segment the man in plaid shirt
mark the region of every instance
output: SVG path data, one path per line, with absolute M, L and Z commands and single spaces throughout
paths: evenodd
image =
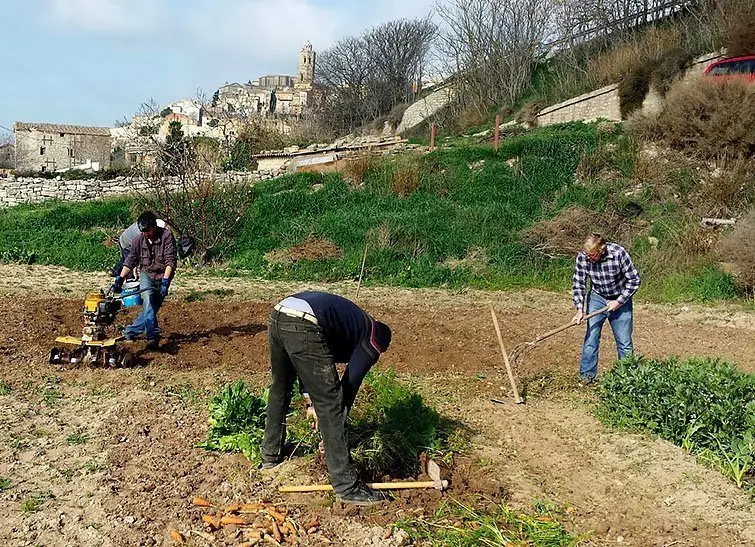
M 640 277 L 627 251 L 619 245 L 606 242 L 602 235 L 593 233 L 586 239 L 582 249 L 577 255 L 573 280 L 573 299 L 577 312 L 572 321 L 580 324 L 585 316 L 586 282 L 590 278 L 591 288 L 587 303 L 587 314 L 591 313 L 607 306 L 610 310 L 589 319 L 583 346 L 580 364 L 580 376 L 582 385 L 589 385 L 596 378 L 600 338 L 603 325 L 607 318 L 614 334 L 619 360 L 633 352 L 632 336 L 633 322 L 632 298 L 640 285 Z

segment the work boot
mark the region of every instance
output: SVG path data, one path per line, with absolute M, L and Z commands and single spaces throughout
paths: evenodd
M 387 500 L 385 496 L 382 492 L 375 491 L 364 485 L 361 485 L 356 487 L 351 491 L 349 493 L 337 496 L 337 499 L 343 503 L 360 506 L 368 506 L 381 504 Z
M 148 350 L 158 350 L 159 348 L 159 342 L 160 344 L 159 338 L 155 338 L 157 339 L 151 339 L 147 341 L 145 348 Z

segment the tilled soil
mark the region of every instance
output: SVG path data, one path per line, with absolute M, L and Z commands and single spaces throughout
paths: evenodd
M 0 493 L 0 537 L 9 545 L 168 545 L 170 530 L 201 530 L 201 511 L 190 506 L 191 496 L 203 496 L 221 503 L 269 498 L 286 502 L 296 519 L 320 518 L 321 530 L 308 544 L 397 545 L 403 537 L 382 538 L 393 520 L 432 511 L 439 501 L 437 493 L 409 494 L 381 510 L 347 515 L 324 494 L 283 498 L 241 456 L 210 453 L 195 447 L 207 434 L 207 397 L 226 382 L 242 378 L 260 387 L 267 381 L 266 318 L 274 301 L 297 287 L 232 279 L 180 278 L 161 315 L 165 338 L 161 352 L 147 352 L 139 341 L 130 347 L 137 356 L 136 368 L 109 370 L 54 367 L 45 364 L 55 336 L 78 333 L 83 293 L 107 278 L 52 269 L 3 266 L 0 303 L 0 394 L 0 477 L 11 481 Z M 592 417 L 590 395 L 572 387 L 582 334 L 576 327 L 542 344 L 517 366 L 518 377 L 532 379 L 527 405 L 492 405 L 490 397 L 507 398 L 508 389 L 487 304 L 494 303 L 509 349 L 570 319 L 569 296 L 530 291 L 519 293 L 461 293 L 363 288 L 359 303 L 393 328 L 394 342 L 382 362 L 395 368 L 446 414 L 472 429 L 474 449 L 466 476 L 458 468 L 449 497 L 492 496 L 523 508 L 539 498 L 566 504 L 568 527 L 589 536 L 588 545 L 684 546 L 755 545 L 755 516 L 749 499 L 716 472 L 699 467 L 685 452 L 663 441 L 607 430 Z M 755 315 L 742 307 L 669 307 L 636 303 L 635 346 L 647 356 L 712 355 L 734 361 L 745 370 L 755 370 Z M 310 469 L 295 466 L 289 482 L 311 482 Z M 614 350 L 607 328 L 601 366 L 607 366 Z M 353 285 L 337 285 L 331 288 L 353 298 Z M 204 539 L 192 536 L 189 544 L 204 545 Z M 567 384 L 557 389 L 553 377 Z

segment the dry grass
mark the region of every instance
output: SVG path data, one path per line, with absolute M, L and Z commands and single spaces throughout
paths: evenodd
M 539 101 L 532 101 L 525 104 L 522 108 L 516 115 L 516 121 L 529 127 L 537 127 L 538 123 L 538 113 L 543 109 L 543 104 Z
M 346 162 L 343 166 L 343 177 L 346 182 L 353 186 L 361 186 L 364 182 L 368 174 L 375 166 L 375 159 L 369 154 L 362 154 L 346 161 Z
M 699 204 L 697 208 L 702 216 L 715 217 L 727 217 L 736 216 L 755 206 L 755 161 L 740 159 L 729 160 L 723 159 L 718 162 L 710 175 L 703 180 L 698 195 Z
M 535 250 L 551 257 L 560 256 L 574 256 L 580 248 L 586 235 L 592 232 L 598 232 L 604 234 L 609 240 L 625 245 L 629 243 L 636 230 L 632 223 L 615 213 L 603 213 L 587 209 L 580 206 L 573 206 L 562 211 L 554 218 L 537 223 L 525 231 L 523 240 Z
M 755 157 L 755 87 L 740 79 L 730 79 L 726 80 L 707 78 L 697 80 L 680 82 L 672 87 L 662 110 L 658 115 L 638 116 L 629 124 L 630 131 L 641 139 L 660 141 L 676 149 L 688 151 L 708 158 L 731 157 Z
M 579 164 L 575 173 L 575 179 L 577 182 L 584 183 L 594 180 L 608 181 L 613 180 L 621 176 L 613 167 L 610 160 L 614 156 L 604 147 L 598 147 L 596 149 L 583 153 Z
M 618 45 L 610 50 L 594 57 L 588 64 L 588 71 L 597 86 L 606 85 L 620 81 L 627 74 L 642 60 L 661 58 L 666 52 L 676 48 L 682 39 L 682 31 L 676 28 L 650 28 L 648 32 L 636 38 Z
M 653 67 L 652 63 L 645 59 L 640 59 L 636 63 L 619 82 L 617 90 L 619 95 L 620 111 L 622 119 L 627 119 L 630 114 L 641 109 L 643 103 L 649 91 Z
M 724 238 L 719 249 L 719 256 L 722 260 L 733 262 L 735 266 L 734 270 L 736 282 L 749 291 L 755 289 L 755 211 L 752 211 L 736 225 L 735 229 Z
M 487 270 L 490 265 L 490 258 L 488 250 L 480 247 L 475 247 L 468 250 L 467 254 L 462 259 L 454 258 L 449 258 L 444 261 L 444 265 L 448 266 L 451 270 L 462 269 L 467 269 L 477 275 L 481 275 Z
M 727 54 L 732 57 L 755 54 L 755 5 L 743 2 L 741 12 L 738 17 L 733 20 L 727 33 L 726 42 Z
M 408 197 L 419 189 L 421 182 L 421 174 L 417 164 L 413 161 L 402 161 L 396 163 L 391 177 L 390 190 L 392 193 L 400 197 Z
M 333 259 L 343 257 L 343 250 L 327 239 L 318 237 L 309 237 L 305 241 L 298 245 L 285 249 L 275 249 L 265 254 L 264 258 L 270 264 L 280 264 L 285 265 L 292 264 L 301 260 L 309 260 L 311 261 Z

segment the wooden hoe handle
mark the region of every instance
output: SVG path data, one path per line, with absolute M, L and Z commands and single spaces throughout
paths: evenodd
M 534 344 L 570 328 L 577 325 L 579 323 L 570 322 L 569 324 L 563 325 L 537 337 L 532 343 Z M 609 307 L 606 306 L 583 317 L 583 321 L 588 320 L 591 318 L 609 311 Z
M 374 490 L 412 489 L 423 489 L 440 487 L 444 490 L 448 485 L 448 481 L 443 480 L 439 482 L 431 481 L 397 482 L 377 483 L 368 483 L 367 486 Z M 284 486 L 279 488 L 279 493 L 296 493 L 309 492 L 332 491 L 333 487 L 328 484 L 323 485 Z

